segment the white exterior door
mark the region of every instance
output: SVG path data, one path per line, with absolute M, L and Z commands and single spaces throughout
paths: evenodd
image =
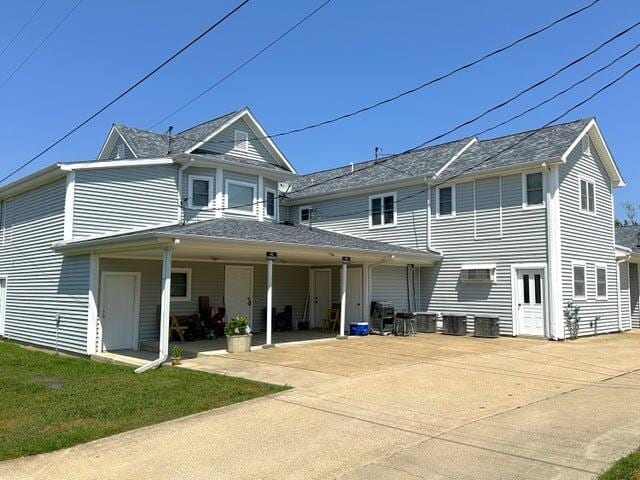
M 314 327 L 320 327 L 323 320 L 327 319 L 328 310 L 331 306 L 331 274 L 330 270 L 313 270 L 313 290 L 312 294 Z
M 231 319 L 237 316 L 244 316 L 252 326 L 253 314 L 253 267 L 249 266 L 228 266 L 225 267 L 225 287 L 224 300 L 227 320 Z
M 137 349 L 138 330 L 139 288 L 139 275 L 135 273 L 104 273 L 102 278 L 101 307 L 100 315 L 102 330 L 102 350 Z
M 518 299 L 517 308 L 519 327 L 519 333 L 526 335 L 544 336 L 544 281 L 543 270 L 519 270 L 517 275 L 518 281 Z
M 362 303 L 363 299 L 362 270 L 361 268 L 352 268 L 347 270 L 346 317 L 347 329 L 349 323 L 362 322 Z

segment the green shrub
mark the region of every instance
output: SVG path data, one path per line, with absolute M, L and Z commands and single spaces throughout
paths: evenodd
M 225 328 L 225 335 L 230 336 L 246 335 L 250 333 L 249 323 L 246 317 L 242 316 L 238 316 L 231 319 L 227 324 Z
M 171 348 L 171 350 L 170 354 L 172 359 L 178 359 L 182 358 L 183 354 L 183 349 L 181 346 L 175 345 Z

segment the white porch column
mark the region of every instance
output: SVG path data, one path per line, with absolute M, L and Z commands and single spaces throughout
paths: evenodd
M 347 269 L 350 262 L 350 257 L 342 257 L 341 284 L 341 297 L 340 320 L 340 330 L 337 338 L 342 339 L 346 338 L 345 331 L 346 307 L 346 300 L 347 278 Z
M 159 355 L 157 359 L 142 366 L 136 369 L 134 373 L 142 373 L 150 369 L 156 368 L 162 365 L 167 360 L 169 352 L 169 327 L 170 305 L 171 279 L 171 269 L 173 245 L 163 249 L 161 281 L 161 301 L 160 322 Z M 178 240 L 173 241 L 178 243 Z
M 97 303 L 99 282 L 99 256 L 94 253 L 90 253 L 89 270 L 88 310 L 87 335 L 87 354 L 90 355 L 96 353 L 97 335 L 98 311 Z
M 273 268 L 273 261 L 278 257 L 276 252 L 266 252 L 267 266 L 267 296 L 266 307 L 267 311 L 266 316 L 266 342 L 263 348 L 269 348 L 274 347 L 272 340 L 272 290 Z

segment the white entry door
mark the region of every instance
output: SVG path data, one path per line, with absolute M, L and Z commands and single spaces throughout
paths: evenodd
M 347 330 L 349 322 L 350 323 L 362 322 L 362 298 L 363 294 L 362 281 L 362 268 L 351 268 L 347 270 L 346 315 Z
M 517 309 L 520 334 L 540 336 L 544 336 L 544 283 L 543 270 L 518 270 L 518 300 Z
M 103 350 L 138 349 L 139 284 L 140 280 L 140 275 L 136 273 L 127 273 L 105 272 L 102 277 L 102 283 L 100 301 L 101 308 L 100 317 L 102 332 L 102 346 Z
M 253 266 L 231 266 L 229 265 L 225 267 L 225 287 L 224 300 L 227 320 L 231 319 L 237 316 L 243 316 L 248 319 L 250 325 L 252 325 L 253 313 Z
M 328 310 L 331 306 L 331 270 L 313 270 L 313 290 L 312 294 L 313 314 L 314 327 L 321 327 L 323 320 L 327 320 Z

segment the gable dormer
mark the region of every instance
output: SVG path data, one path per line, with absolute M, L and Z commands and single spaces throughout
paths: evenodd
M 202 134 L 203 127 L 209 124 L 213 124 L 207 133 L 185 151 L 187 153 L 208 155 L 209 154 L 222 154 L 276 165 L 295 174 L 295 170 L 280 150 L 268 136 L 266 132 L 258 122 L 247 107 L 237 112 L 232 113 L 180 133 L 176 137 L 191 140 L 197 138 L 196 134 Z
M 137 158 L 136 154 L 120 130 L 117 125 L 113 124 L 111 129 L 98 155 L 97 160 L 103 160 L 126 159 Z

